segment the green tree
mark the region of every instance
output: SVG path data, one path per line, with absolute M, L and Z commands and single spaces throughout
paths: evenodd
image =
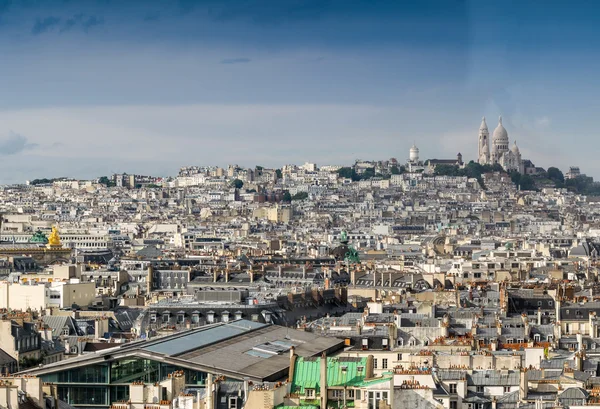
M 337 172 L 339 176 L 340 177 L 344 178 L 348 178 L 353 179 L 355 174 L 355 172 L 353 168 L 349 167 L 341 167 Z
M 107 187 L 111 187 L 116 186 L 116 184 L 111 178 L 110 180 L 107 176 L 103 176 L 98 179 L 98 183 L 106 186 Z
M 280 169 L 276 169 L 276 173 L 277 179 L 282 179 L 282 170 Z
M 558 168 L 554 167 L 549 167 L 547 171 L 547 177 L 551 180 L 557 184 L 563 184 L 565 179 L 563 174 Z
M 231 182 L 231 186 L 235 187 L 237 189 L 241 189 L 243 187 L 244 183 L 243 181 L 239 179 L 236 179 Z
M 283 196 L 282 200 L 285 202 L 290 202 L 292 201 L 292 197 L 289 191 L 285 191 L 283 195 Z
M 43 179 L 35 179 L 31 181 L 30 180 L 30 185 L 34 185 L 49 184 L 53 182 L 55 180 L 53 179 L 41 178 Z
M 307 192 L 299 192 L 292 196 L 292 200 L 296 201 L 297 200 L 302 200 L 307 199 L 309 195 L 308 194 Z
M 401 174 L 400 169 L 399 170 L 398 166 L 394 165 L 391 168 L 391 173 L 392 175 L 396 175 Z
M 520 173 L 516 171 L 512 171 L 510 174 L 511 178 L 511 181 L 517 186 L 519 186 L 521 177 L 521 175 Z
M 360 175 L 359 180 L 367 180 L 373 178 L 375 175 L 375 169 L 373 168 L 368 168 Z
M 536 190 L 536 187 L 534 179 L 529 175 L 525 174 L 526 175 L 521 175 L 519 182 L 520 189 L 523 190 Z

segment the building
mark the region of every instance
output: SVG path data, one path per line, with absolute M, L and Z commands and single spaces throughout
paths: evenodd
M 156 339 L 149 339 L 127 344 L 28 370 L 23 374 L 36 375 L 56 389 L 58 398 L 77 407 L 107 408 L 115 401 L 127 401 L 132 398 L 129 385 L 136 382 L 153 383 L 159 382 L 175 371 L 183 371 L 186 387 L 206 387 L 211 377 L 224 377 L 229 380 L 250 381 L 255 383 L 284 380 L 289 374 L 291 348 L 306 357 L 317 357 L 324 353 L 330 354 L 343 348 L 343 340 L 320 337 L 314 334 L 279 326 L 263 324 L 244 320 L 218 323 Z
M 568 169 L 570 170 L 565 174 L 565 179 L 575 179 L 580 176 L 581 176 L 580 168 L 576 166 L 572 166 Z
M 490 165 L 499 164 L 507 171 L 516 171 L 520 173 L 524 173 L 524 167 L 519 148 L 514 141 L 513 146 L 510 150 L 508 134 L 502 123 L 502 117 L 500 117 L 498 125 L 494 131 L 491 143 L 491 152 L 490 148 L 489 131 L 484 117 L 482 120 L 479 131 L 479 139 L 478 148 L 479 156 L 478 160 L 481 165 Z

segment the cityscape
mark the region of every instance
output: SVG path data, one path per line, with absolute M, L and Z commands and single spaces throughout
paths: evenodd
M 600 409 L 600 169 L 597 138 L 600 4 L 579 1 L 357 0 L 210 0 L 136 1 L 0 0 L 0 409 Z
M 332 408 L 440 408 L 600 407 L 596 383 L 600 358 L 598 259 L 600 229 L 598 185 L 574 166 L 565 171 L 541 168 L 522 156 L 500 119 L 491 136 L 485 119 L 472 131 L 479 158 L 423 159 L 423 150 L 413 143 L 404 160 L 358 161 L 348 166 L 307 163 L 279 168 L 186 166 L 171 178 L 120 173 L 91 180 L 39 179 L 1 187 L 0 296 L 3 388 L 19 402 L 88 408 Z

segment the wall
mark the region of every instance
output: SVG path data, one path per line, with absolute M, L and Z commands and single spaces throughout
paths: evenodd
M 26 311 L 29 307 L 33 310 L 42 310 L 47 308 L 49 302 L 48 293 L 45 285 L 14 284 L 6 282 L 0 282 L 0 308 L 9 308 L 13 310 L 17 310 Z
M 57 283 L 61 292 L 61 308 L 70 308 L 74 303 L 81 307 L 87 307 L 94 301 L 96 294 L 95 283 Z

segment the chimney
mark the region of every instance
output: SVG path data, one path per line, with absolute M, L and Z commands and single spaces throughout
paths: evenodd
M 302 269 L 302 278 L 305 279 L 306 279 L 306 266 L 303 266 Z
M 153 266 L 151 265 L 148 266 L 147 275 L 147 291 L 146 293 L 148 297 L 151 294 L 153 286 L 153 281 L 152 283 L 153 277 Z
M 520 385 L 519 392 L 520 400 L 524 402 L 527 398 L 528 394 L 528 377 L 529 379 L 527 367 L 523 369 L 521 369 L 520 376 Z
M 583 369 L 583 355 L 581 352 L 577 352 L 574 359 L 575 361 L 574 369 L 578 371 L 582 371 Z
M 542 318 L 541 309 L 542 308 L 538 307 L 537 316 L 537 324 L 538 326 L 542 324 Z
M 577 348 L 577 352 L 580 354 L 583 348 L 583 337 L 580 331 L 576 335 L 577 344 L 578 344 Z
M 280 264 L 278 267 L 278 275 L 280 279 L 282 276 L 283 268 Z
M 297 356 L 295 353 L 295 348 L 293 345 L 290 349 L 290 363 L 289 370 L 288 379 L 290 382 L 293 378 Z
M 212 375 L 211 373 L 207 373 L 206 382 L 206 408 L 209 409 L 214 409 L 213 398 L 213 382 Z
M 226 268 L 225 273 L 225 282 L 228 283 L 229 281 L 229 276 L 230 272 L 229 268 Z
M 213 282 L 215 282 L 216 283 L 218 279 L 218 272 L 216 268 L 214 269 L 213 270 Z
M 356 270 L 357 269 L 353 268 L 352 269 L 350 272 L 350 277 L 351 285 L 354 286 L 355 286 L 356 276 Z
M 251 283 L 255 282 L 254 281 L 254 273 L 252 269 L 251 268 L 248 272 L 249 278 Z
M 320 409 L 327 409 L 327 379 L 327 371 L 328 367 L 327 362 L 327 357 L 325 352 L 323 352 L 321 357 L 320 366 Z

